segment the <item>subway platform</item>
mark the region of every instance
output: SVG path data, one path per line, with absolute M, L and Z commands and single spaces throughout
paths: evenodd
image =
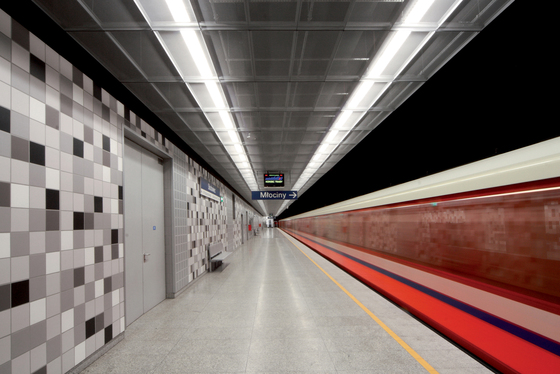
M 176 298 L 166 300 L 127 327 L 124 339 L 111 350 L 88 367 L 83 373 L 354 373 L 490 373 L 489 369 L 409 315 L 308 248 L 277 229 L 264 229 L 259 236 L 249 241 L 229 256 L 222 267 L 203 276 Z

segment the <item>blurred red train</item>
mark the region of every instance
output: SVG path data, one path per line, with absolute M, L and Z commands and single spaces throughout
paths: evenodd
M 281 228 L 425 321 L 497 369 L 503 372 L 560 373 L 560 137 L 548 141 L 471 164 L 280 221 Z

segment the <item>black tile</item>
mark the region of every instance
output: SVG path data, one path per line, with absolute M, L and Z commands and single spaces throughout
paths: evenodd
M 94 196 L 94 212 L 98 213 L 102 213 L 103 211 L 103 199 L 102 197 Z
M 106 277 L 108 278 L 104 278 L 104 293 L 106 294 L 112 292 L 112 277 Z
M 123 108 L 125 109 L 124 116 L 125 114 L 125 119 L 128 121 L 130 121 L 130 109 L 127 107 Z
M 143 131 L 141 131 L 141 136 L 145 138 L 146 138 L 146 133 Z
M 111 244 L 115 244 L 118 243 L 118 229 L 112 229 L 111 232 Z
M 112 325 L 110 325 L 104 329 L 105 344 L 112 340 L 113 336 Z
M 10 293 L 11 289 L 10 284 L 0 285 L 0 312 L 1 312 L 10 308 L 11 306 L 11 302 Z
M 78 69 L 74 66 L 73 69 L 73 83 L 80 87 L 81 88 L 83 88 L 83 73 Z
M 24 281 L 16 282 L 11 284 L 11 289 L 12 301 L 11 299 L 12 308 L 25 304 L 29 302 L 29 279 Z
M 86 333 L 86 339 L 87 339 L 95 334 L 95 317 L 86 321 L 85 325 Z
M 46 71 L 46 67 L 45 62 L 44 62 L 37 57 L 32 54 L 30 56 L 30 74 L 43 82 L 45 82 Z
M 79 267 L 81 268 L 75 268 L 74 271 L 74 287 L 78 287 L 84 285 L 85 283 L 85 268 L 83 267 Z
M 55 210 L 47 210 L 46 213 L 46 231 L 58 231 L 59 229 L 59 211 Z
M 32 142 L 30 142 L 30 163 L 32 163 L 40 165 L 45 166 L 45 146 L 43 145 Z
M 11 190 L 10 183 L 2 182 L 0 182 L 0 207 L 10 207 L 11 201 Z
M 10 133 L 11 129 L 10 128 L 10 110 L 6 108 L 2 107 L 0 107 L 0 131 L 2 131 Z
M 80 140 L 76 138 L 73 138 L 73 153 L 75 156 L 83 158 L 83 150 L 84 146 L 83 145 L 83 141 Z
M 29 39 L 30 39 L 28 30 L 12 18 L 12 40 L 19 44 L 21 46 L 28 51 L 29 51 L 30 47 L 30 43 Z
M 95 82 L 94 81 L 93 88 L 93 94 L 94 98 L 95 98 L 100 101 L 102 100 L 102 91 L 101 87 L 95 84 Z
M 103 247 L 101 246 L 97 246 L 99 247 L 95 247 L 95 263 L 102 263 L 103 261 Z
M 119 200 L 123 200 L 123 186 L 118 186 Z
M 113 244 L 112 247 L 112 259 L 118 259 L 119 257 L 119 245 L 117 244 Z
M 58 190 L 47 189 L 45 190 L 46 200 L 46 209 L 57 210 L 59 210 L 59 206 L 60 194 Z
M 74 230 L 83 230 L 84 228 L 84 213 L 82 212 L 74 212 L 73 217 L 74 215 Z
M 106 151 L 110 152 L 110 138 L 105 135 L 103 135 L 103 149 Z

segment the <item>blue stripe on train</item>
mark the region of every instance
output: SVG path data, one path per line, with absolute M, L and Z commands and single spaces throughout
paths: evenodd
M 556 355 L 560 356 L 560 344 L 506 321 L 441 293 L 413 281 L 354 257 L 348 254 L 311 239 L 305 238 L 313 242 L 345 257 L 413 288 L 450 305 L 505 331 L 510 333 L 535 345 Z

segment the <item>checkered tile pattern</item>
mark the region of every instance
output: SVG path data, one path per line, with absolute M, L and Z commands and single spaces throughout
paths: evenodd
M 146 123 L 38 38 L 0 10 L 0 373 L 62 373 L 68 371 L 124 331 L 123 185 L 123 124 L 139 135 L 147 142 L 173 157 L 174 256 L 175 282 L 172 292 L 176 292 L 206 271 L 205 249 L 210 242 L 222 241 L 227 246 L 227 206 L 200 196 L 199 177 L 203 177 L 224 191 L 224 186 Z M 240 230 L 235 230 L 235 245 L 240 245 Z M 248 210 L 241 202 L 236 212 Z

